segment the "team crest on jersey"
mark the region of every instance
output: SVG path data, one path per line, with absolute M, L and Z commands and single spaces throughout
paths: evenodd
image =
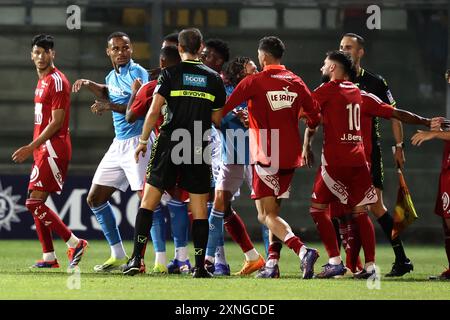
M 444 192 L 442 195 L 442 202 L 443 210 L 446 211 L 448 209 L 450 200 L 449 196 L 447 192 Z
M 286 108 L 291 108 L 293 103 L 297 97 L 298 95 L 297 93 L 288 91 L 289 87 L 290 86 L 285 86 L 287 87 L 283 87 L 283 90 L 277 91 L 267 91 L 266 96 L 270 105 L 272 110 L 275 111 L 280 110 Z
M 0 180 L 0 232 L 2 228 L 3 228 L 10 232 L 11 228 L 11 222 L 15 222 L 17 223 L 21 221 L 16 214 L 27 211 L 27 207 L 17 204 L 21 197 L 20 195 L 12 195 L 12 187 L 10 186 L 5 189 L 3 189 L 2 185 Z

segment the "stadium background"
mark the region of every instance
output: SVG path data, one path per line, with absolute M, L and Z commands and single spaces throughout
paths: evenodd
M 72 83 L 80 77 L 103 83 L 106 74 L 112 69 L 109 59 L 105 54 L 106 38 L 113 31 L 122 30 L 130 35 L 134 49 L 133 59 L 148 69 L 156 67 L 161 40 L 164 35 L 191 26 L 201 28 L 205 38 L 221 38 L 229 43 L 232 57 L 238 55 L 248 55 L 257 62 L 256 51 L 258 40 L 265 35 L 277 35 L 286 43 L 287 51 L 283 63 L 302 77 L 312 90 L 320 83 L 319 69 L 326 51 L 337 48 L 342 34 L 346 32 L 355 32 L 365 37 L 367 44 L 362 66 L 386 77 L 398 106 L 428 117 L 449 114 L 450 106 L 450 93 L 443 76 L 450 63 L 448 52 L 450 2 L 445 0 L 359 1 L 170 1 L 147 0 L 135 1 L 45 1 L 31 0 L 15 1 L 1 0 L 0 5 L 0 182 L 0 239 L 15 238 L 36 238 L 35 232 L 31 230 L 32 220 L 23 207 L 31 162 L 20 165 L 13 164 L 10 157 L 13 151 L 31 140 L 33 125 L 33 99 L 37 76 L 29 55 L 31 37 L 38 33 L 49 33 L 55 36 L 56 66 L 61 69 Z M 113 138 L 112 120 L 108 113 L 100 117 L 92 115 L 89 108 L 94 99 L 86 89 L 78 94 L 72 94 L 71 127 L 73 147 L 73 157 L 66 186 L 61 197 L 51 197 L 54 206 L 77 234 L 89 233 L 89 237 L 102 238 L 101 232 L 95 229 L 95 220 L 84 201 L 95 169 Z M 405 175 L 420 219 L 405 232 L 404 237 L 408 243 L 442 242 L 441 221 L 433 213 L 442 153 L 442 142 L 429 142 L 418 148 L 411 146 L 409 139 L 417 128 L 404 125 L 406 164 Z M 308 212 L 309 198 L 316 169 L 299 169 L 293 183 L 293 194 L 290 200 L 284 203 L 282 212 L 293 228 L 307 240 L 318 240 L 316 229 Z M 393 140 L 390 122 L 382 120 L 382 141 L 385 170 L 385 202 L 391 213 L 396 199 L 396 174 L 390 150 Z M 138 201 L 128 193 L 115 196 L 113 201 L 122 215 L 121 229 L 126 239 L 131 239 L 131 222 Z M 255 240 L 261 238 L 254 205 L 249 199 L 247 189 L 236 205 Z M 372 3 L 381 7 L 381 30 L 369 30 L 365 24 L 370 15 L 365 11 Z M 81 29 L 69 30 L 66 25 L 68 16 L 67 7 L 75 4 L 81 8 Z M 315 144 L 316 159 L 319 160 L 320 143 L 318 138 Z M 385 241 L 376 223 L 378 242 Z

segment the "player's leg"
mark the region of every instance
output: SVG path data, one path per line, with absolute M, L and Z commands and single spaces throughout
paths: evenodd
M 152 226 L 150 232 L 151 238 L 155 253 L 155 259 L 154 266 L 152 272 L 155 273 L 168 273 L 167 267 L 166 254 L 166 241 L 165 234 L 166 236 L 165 219 L 165 206 L 161 203 L 155 210 L 153 214 Z
M 447 260 L 448 260 L 448 269 L 443 272 L 442 273 L 439 277 L 441 279 L 449 280 L 450 278 L 450 217 L 443 217 L 443 225 L 445 241 L 444 242 Z
M 191 265 L 188 256 L 188 233 L 186 230 L 190 229 L 190 223 L 188 213 L 187 204 L 172 198 L 167 204 L 170 214 L 171 227 L 175 248 L 175 258 L 168 263 L 168 273 L 190 273 Z
M 282 241 L 274 236 L 272 232 L 271 233 L 269 229 L 269 241 L 270 243 L 268 249 L 268 254 L 267 259 L 263 267 L 259 269 L 256 275 L 257 278 L 280 278 L 279 264 L 280 256 L 281 258 Z
M 93 183 L 87 197 L 87 202 L 92 212 L 95 216 L 110 247 L 110 258 L 108 259 L 102 264 L 94 266 L 94 270 L 97 272 L 108 272 L 119 269 L 126 263 L 128 258 L 126 255 L 122 240 L 117 224 L 113 208 L 109 201 L 112 195 L 117 189 L 114 187 L 104 185 L 100 185 Z

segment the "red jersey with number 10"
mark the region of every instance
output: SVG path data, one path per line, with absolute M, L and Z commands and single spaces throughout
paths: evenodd
M 35 160 L 47 154 L 51 157 L 70 160 L 71 158 L 71 142 L 69 132 L 70 104 L 70 84 L 65 75 L 56 68 L 55 68 L 43 78 L 39 79 L 36 87 L 34 100 L 35 106 L 34 129 L 33 140 L 37 138 L 45 129 L 52 119 L 52 110 L 63 109 L 65 113 L 63 124 L 59 131 L 39 147 L 35 149 L 33 155 Z
M 223 115 L 225 115 L 241 103 L 249 100 L 248 107 L 251 162 L 279 169 L 291 169 L 301 166 L 301 153 L 302 145 L 299 130 L 299 119 L 301 115 L 307 116 L 309 127 L 314 127 L 319 123 L 318 104 L 312 99 L 310 91 L 300 77 L 288 70 L 282 65 L 270 65 L 265 67 L 263 71 L 257 74 L 245 77 L 236 87 L 228 99 L 223 110 Z M 276 139 L 278 133 L 278 141 L 272 143 L 272 138 Z M 278 152 L 278 159 L 272 152 Z
M 361 123 L 361 109 L 363 105 L 360 91 L 357 86 L 350 82 L 341 80 L 335 80 L 323 84 L 313 92 L 313 97 L 320 103 L 323 125 L 323 140 L 322 165 L 350 167 L 366 166 L 366 161 L 362 140 Z

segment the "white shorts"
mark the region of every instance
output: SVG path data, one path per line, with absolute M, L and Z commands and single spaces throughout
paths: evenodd
M 245 180 L 250 190 L 252 190 L 252 169 L 250 165 L 231 164 L 227 164 L 221 163 L 219 173 L 217 177 L 215 190 L 219 190 L 228 191 L 236 197 L 238 197 L 240 193 L 240 188 Z
M 137 164 L 134 158 L 135 150 L 139 143 L 139 135 L 125 140 L 119 140 L 115 138 L 100 163 L 94 175 L 92 183 L 94 184 L 113 187 L 124 192 L 131 186 L 131 190 L 135 191 L 142 190 L 145 182 L 146 169 L 148 164 L 151 152 L 151 145 L 154 140 L 154 135 L 152 132 L 145 156 L 140 158 Z

